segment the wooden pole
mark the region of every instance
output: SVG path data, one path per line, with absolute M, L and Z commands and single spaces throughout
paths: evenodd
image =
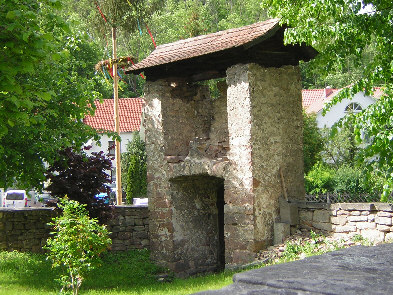
M 116 28 L 112 26 L 112 33 L 113 55 L 113 63 L 112 67 L 113 71 L 113 78 L 114 84 L 113 82 L 114 96 L 114 115 L 115 131 L 118 135 L 120 134 L 119 121 L 119 107 L 118 88 L 117 61 L 117 52 L 116 47 L 117 49 L 116 38 Z M 115 145 L 115 151 L 116 173 L 116 187 L 117 205 L 122 205 L 122 200 L 121 177 L 121 168 L 120 147 L 120 143 L 116 138 Z

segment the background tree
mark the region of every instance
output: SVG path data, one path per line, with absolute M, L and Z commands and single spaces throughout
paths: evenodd
M 59 149 L 71 146 L 80 146 L 90 138 L 95 136 L 95 131 L 81 122 L 85 115 L 94 112 L 94 100 L 100 98 L 101 88 L 92 71 L 93 60 L 97 58 L 97 48 L 87 40 L 85 34 L 72 32 L 59 14 L 61 7 L 60 1 L 52 0 L 33 1 L 29 0 L 10 0 L 1 3 L 0 8 L 0 76 L 0 167 L 1 172 L 0 186 L 6 188 L 17 183 L 18 187 L 39 187 L 44 179 L 45 163 L 52 164 L 57 157 Z
M 321 160 L 321 152 L 323 148 L 324 142 L 316 121 L 316 114 L 308 114 L 303 111 L 303 143 L 304 165 L 304 173 L 307 174 L 316 163 Z
M 145 143 L 140 137 L 139 132 L 135 132 L 132 141 L 127 144 L 127 151 L 124 153 L 122 153 L 122 167 L 123 187 L 126 192 L 127 203 L 132 203 L 132 199 L 136 197 L 145 197 L 147 189 L 147 182 L 146 159 L 146 152 Z
M 112 208 L 102 200 L 98 200 L 94 197 L 101 192 L 105 192 L 109 196 L 111 188 L 107 185 L 111 183 L 110 176 L 105 172 L 111 169 L 111 160 L 105 156 L 103 152 L 93 152 L 90 157 L 83 151 L 75 150 L 71 148 L 67 148 L 60 152 L 60 158 L 51 165 L 47 171 L 47 179 L 51 182 L 47 189 L 52 195 L 61 198 L 67 195 L 69 199 L 78 201 L 79 203 L 87 205 L 87 209 L 91 218 L 98 218 L 101 223 L 105 222 L 111 215 Z
M 385 95 L 374 104 L 354 116 L 354 132 L 360 142 L 362 131 L 369 140 L 362 153 L 363 161 L 367 163 L 370 169 L 378 169 L 385 178 L 383 201 L 393 188 L 393 152 L 391 141 L 393 137 L 393 127 L 392 123 L 393 111 L 393 68 L 391 62 L 393 58 L 393 24 L 392 20 L 393 10 L 392 0 L 350 0 L 346 1 L 334 0 L 288 1 L 282 0 L 264 0 L 261 5 L 269 10 L 271 16 L 279 17 L 281 22 L 291 27 L 286 30 L 285 39 L 287 43 L 299 43 L 303 42 L 316 48 L 320 53 L 316 59 L 310 63 L 324 77 L 338 69 L 344 68 L 350 57 L 355 67 L 359 66 L 369 48 L 375 48 L 371 57 L 362 67 L 358 80 L 354 82 L 351 88 L 347 88 L 334 98 L 332 104 L 346 97 L 350 98 L 359 91 L 364 91 L 368 96 L 372 91 L 374 86 L 383 85 Z

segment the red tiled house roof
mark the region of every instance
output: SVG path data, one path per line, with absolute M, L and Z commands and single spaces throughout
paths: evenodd
M 141 98 L 119 98 L 119 128 L 121 133 L 126 132 L 139 131 L 141 123 L 142 111 L 144 100 Z M 96 106 L 95 116 L 86 116 L 83 122 L 97 130 L 114 131 L 114 112 L 113 99 L 104 99 L 102 103 L 98 101 L 95 102 Z
M 302 105 L 306 112 L 307 113 L 317 113 L 323 109 L 324 105 L 334 97 L 342 89 L 335 89 L 328 88 L 324 89 L 306 89 L 302 90 Z M 383 89 L 380 87 L 375 87 L 374 92 L 372 96 L 377 99 L 383 95 Z
M 191 78 L 189 79 L 195 81 L 212 78 L 224 77 L 226 69 L 234 64 L 254 62 L 264 66 L 280 67 L 284 65 L 297 65 L 300 59 L 307 61 L 314 57 L 318 53 L 312 48 L 307 46 L 293 45 L 284 45 L 283 36 L 285 28 L 279 25 L 279 19 L 271 19 L 265 21 L 238 28 L 218 32 L 178 41 L 168 44 L 160 45 L 146 58 L 137 64 L 130 67 L 126 72 L 137 74 L 144 71 L 147 79 L 152 80 L 169 77 Z
M 306 89 L 302 90 L 302 105 L 306 112 L 309 113 L 316 113 L 320 111 L 324 106 L 326 102 L 327 102 L 336 95 L 339 91 L 340 90 L 336 89 L 327 88 L 325 89 Z

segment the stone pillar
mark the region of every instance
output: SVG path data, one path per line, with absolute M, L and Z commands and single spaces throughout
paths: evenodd
M 149 226 L 150 240 L 151 258 L 162 266 L 169 267 L 173 259 L 173 240 L 172 207 L 168 177 L 168 168 L 165 161 L 165 149 L 163 111 L 165 100 L 170 100 L 170 92 L 171 88 L 168 82 L 164 80 L 160 80 L 155 82 L 146 81 L 145 90 L 145 122 L 144 120 L 145 128 L 146 147 L 147 157 L 147 177 L 148 181 L 147 194 L 149 198 Z
M 245 263 L 252 260 L 254 253 L 272 244 L 274 235 L 274 220 L 279 214 L 279 197 L 283 194 L 279 171 L 281 166 L 289 198 L 300 199 L 304 197 L 303 163 L 302 144 L 302 119 L 300 74 L 297 67 L 287 66 L 280 68 L 264 68 L 255 64 L 235 65 L 227 70 L 228 122 L 231 170 L 230 177 L 226 179 L 225 196 L 226 205 L 225 210 L 225 215 L 237 215 L 242 216 L 241 222 L 225 222 L 226 242 L 226 263 L 230 265 Z

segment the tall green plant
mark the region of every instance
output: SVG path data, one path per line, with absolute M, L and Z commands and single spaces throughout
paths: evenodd
M 124 178 L 122 182 L 124 186 L 126 193 L 127 202 L 131 203 L 133 198 L 138 197 L 142 197 L 146 195 L 147 187 L 146 155 L 146 150 L 144 141 L 140 137 L 139 133 L 135 133 L 132 141 L 127 144 L 127 151 L 122 154 L 122 174 Z
M 49 250 L 48 258 L 52 259 L 52 266 L 61 268 L 63 272 L 59 279 L 62 286 L 61 292 L 66 289 L 71 289 L 74 295 L 78 294 L 79 289 L 87 273 L 98 266 L 100 262 L 100 254 L 106 250 L 111 243 L 111 239 L 109 237 L 109 233 L 104 225 L 99 225 L 96 219 L 90 219 L 84 205 L 82 205 L 75 201 L 64 198 L 58 206 L 64 211 L 61 216 L 54 218 L 50 224 L 55 230 L 51 233 L 52 237 L 47 240 L 47 245 L 45 248 Z

